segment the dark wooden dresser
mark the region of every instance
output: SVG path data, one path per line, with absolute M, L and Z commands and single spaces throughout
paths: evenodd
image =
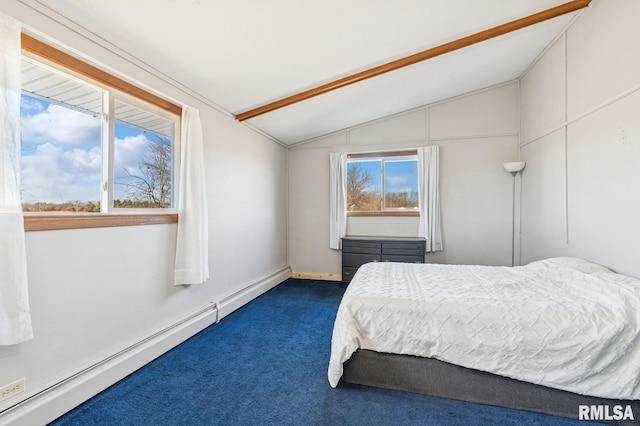
M 354 237 L 342 237 L 342 281 L 346 283 L 350 282 L 358 268 L 364 263 L 373 262 L 395 262 L 424 263 L 426 243 L 425 238 L 393 237 Z

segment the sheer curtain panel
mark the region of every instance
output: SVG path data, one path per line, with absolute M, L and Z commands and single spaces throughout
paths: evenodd
M 345 236 L 346 232 L 346 222 L 347 218 L 346 207 L 346 154 L 340 153 L 331 153 L 330 158 L 330 248 L 338 250 L 341 248 L 341 238 Z
M 21 57 L 21 47 L 20 43 L 21 25 L 12 18 L 0 13 L 0 199 L 0 345 L 13 345 L 32 339 L 33 334 L 28 297 L 27 270 L 24 225 L 21 206 L 20 185 L 20 163 L 21 159 L 20 138 Z
M 443 249 L 442 242 L 440 216 L 439 173 L 439 146 L 427 146 L 418 149 L 418 188 L 420 219 L 418 236 L 426 238 L 426 252 L 439 251 Z
M 178 204 L 178 222 L 175 269 L 175 285 L 198 284 L 204 283 L 209 277 L 208 254 L 208 221 L 207 198 L 205 181 L 203 147 L 203 136 L 199 110 L 191 107 L 185 106 L 182 113 L 180 162 Z

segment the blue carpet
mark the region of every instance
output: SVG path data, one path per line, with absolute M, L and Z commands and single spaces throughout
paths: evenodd
M 581 422 L 537 414 L 400 392 L 343 384 L 334 390 L 328 385 L 327 374 L 332 327 L 343 290 L 334 282 L 290 279 L 142 368 L 52 423 L 56 426 L 73 425 L 365 425 L 577 425 Z

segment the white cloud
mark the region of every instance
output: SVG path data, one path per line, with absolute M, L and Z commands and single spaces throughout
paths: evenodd
M 386 175 L 386 181 L 387 185 L 396 186 L 406 185 L 408 181 L 408 180 L 407 176 L 397 175 Z
M 21 124 L 23 150 L 22 155 L 22 198 L 25 203 L 45 202 L 60 203 L 77 200 L 84 201 L 98 201 L 100 197 L 102 155 L 101 140 L 101 119 L 57 105 L 45 106 L 42 102 L 23 98 Z M 117 184 L 118 176 L 139 174 L 139 164 L 147 151 L 149 140 L 145 134 L 140 133 L 115 139 L 114 172 Z M 117 185 L 114 189 L 116 198 L 123 189 Z
M 50 105 L 34 99 L 23 96 L 21 105 L 22 159 L 22 198 L 25 203 L 40 202 L 62 203 L 75 200 L 88 201 L 97 201 L 100 197 L 101 163 L 101 119 L 57 105 Z
M 23 142 L 31 143 L 53 142 L 57 145 L 80 146 L 99 146 L 101 139 L 101 119 L 88 114 L 79 112 L 59 105 L 50 104 L 46 109 L 36 107 L 37 101 L 27 102 L 22 104 L 24 113 L 21 118 L 21 129 Z
M 408 193 L 413 193 L 417 191 L 417 181 L 415 180 L 416 176 L 404 175 L 393 175 L 389 174 L 385 176 L 386 182 L 385 190 L 388 192 L 401 193 L 405 192 Z
M 149 139 L 143 133 L 133 136 L 128 136 L 121 139 L 115 138 L 115 155 L 114 168 L 116 177 L 122 175 L 134 175 L 138 173 L 139 165 L 140 161 L 148 150 Z
M 99 147 L 86 150 L 77 148 L 66 151 L 50 142 L 39 145 L 34 153 L 22 156 L 22 198 L 24 203 L 43 202 L 61 203 L 74 200 L 87 201 L 97 201 L 100 197 L 101 162 L 101 151 Z
M 114 199 L 123 199 L 128 198 L 124 184 L 132 181 L 126 176 L 135 176 L 140 175 L 140 171 L 139 166 L 147 151 L 149 140 L 144 133 L 115 139 L 114 172 L 115 181 L 114 192 Z
M 44 108 L 42 101 L 39 101 L 31 97 L 27 96 L 21 96 L 21 113 L 25 113 L 30 115 L 42 112 Z

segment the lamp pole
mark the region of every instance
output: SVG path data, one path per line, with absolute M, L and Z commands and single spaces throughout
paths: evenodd
M 511 262 L 511 266 L 515 266 L 515 205 L 515 197 L 516 193 L 515 188 L 515 178 L 518 173 L 525 167 L 526 163 L 524 162 L 512 162 L 508 163 L 503 164 L 504 169 L 510 173 L 513 177 L 512 186 L 512 230 L 511 235 L 512 239 Z
M 516 171 L 511 172 L 513 178 L 512 183 L 512 234 L 511 232 L 512 239 L 511 262 L 511 266 L 515 266 L 514 258 L 515 256 L 515 200 L 515 177 L 518 172 Z

